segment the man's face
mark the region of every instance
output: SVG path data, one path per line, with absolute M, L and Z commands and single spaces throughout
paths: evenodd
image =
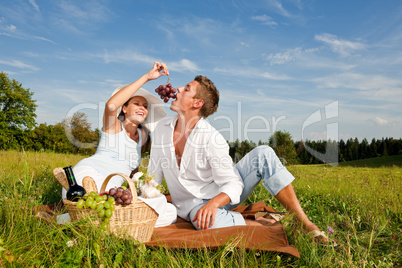
M 200 84 L 196 81 L 192 81 L 185 86 L 183 87 L 178 87 L 177 89 L 178 91 L 176 95 L 176 100 L 172 102 L 170 109 L 173 111 L 180 112 L 184 112 L 188 111 L 192 109 L 195 101 L 194 96 L 196 95 L 197 91 L 197 86 Z

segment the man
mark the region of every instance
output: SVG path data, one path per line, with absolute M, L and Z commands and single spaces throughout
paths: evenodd
M 254 149 L 234 166 L 231 158 L 228 153 L 229 149 L 227 143 L 221 134 L 204 119 L 218 110 L 219 93 L 215 86 L 208 78 L 201 76 L 196 76 L 194 80 L 183 87 L 179 87 L 176 100 L 172 102 L 170 109 L 178 113 L 174 117 L 166 117 L 160 121 L 155 129 L 148 170 L 151 174 L 155 175 L 159 184 L 165 178 L 173 203 L 177 207 L 178 216 L 186 220 L 191 221 L 196 229 L 218 228 L 239 225 L 252 224 L 245 221 L 241 214 L 231 211 L 248 197 L 261 180 L 266 189 L 289 211 L 295 214 L 308 232 L 313 231 L 314 236 L 327 244 L 327 238 L 307 217 L 299 203 L 291 183 L 294 178 L 281 163 L 271 148 L 267 146 L 261 146 Z

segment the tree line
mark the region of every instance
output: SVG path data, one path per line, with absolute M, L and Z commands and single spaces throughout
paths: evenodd
M 0 150 L 8 150 L 12 149 L 21 150 L 48 151 L 63 153 L 81 154 L 90 155 L 96 152 L 96 146 L 100 136 L 100 130 L 92 130 L 85 114 L 78 112 L 71 117 L 64 120 L 54 125 L 41 124 L 38 126 L 36 122 L 36 101 L 32 98 L 34 93 L 27 89 L 23 88 L 21 84 L 14 79 L 10 79 L 5 72 L 0 72 Z M 81 143 L 91 144 L 91 146 L 86 148 L 75 146 L 71 141 L 72 137 Z M 70 132 L 70 136 L 65 134 Z
M 43 124 L 36 125 L 36 101 L 32 99 L 33 93 L 28 89 L 24 89 L 21 84 L 13 79 L 9 79 L 4 72 L 0 72 L 0 150 L 7 150 L 11 149 L 22 150 L 45 151 L 65 153 L 91 155 L 95 153 L 100 134 L 100 129 L 92 130 L 86 114 L 77 112 L 72 116 L 54 125 Z M 284 164 L 315 164 L 340 162 L 384 156 L 402 154 L 402 139 L 385 138 L 359 141 L 357 138 L 337 141 L 293 141 L 291 134 L 285 131 L 277 131 L 266 141 L 259 141 L 257 145 L 270 145 Z M 239 161 L 242 157 L 255 148 L 257 144 L 249 140 L 241 141 L 229 142 L 229 153 L 235 162 Z M 79 142 L 88 146 L 77 146 Z
M 68 118 L 54 125 L 50 125 L 43 123 L 30 130 L 28 129 L 8 129 L 7 134 L 0 128 L 0 150 L 8 150 L 12 149 L 16 150 L 41 151 L 61 153 L 91 155 L 95 153 L 100 136 L 100 129 L 92 130 L 90 123 L 87 122 L 87 116 L 83 113 L 77 112 L 72 118 Z M 82 147 L 74 145 L 66 134 L 66 130 L 71 132 L 75 140 L 90 145 L 90 147 Z
M 268 145 L 272 147 L 280 159 L 285 164 L 317 164 L 343 162 L 369 158 L 396 155 L 402 154 L 402 139 L 387 138 L 377 139 L 373 138 L 370 143 L 365 137 L 361 142 L 356 138 L 351 138 L 345 141 L 341 139 L 340 141 L 323 140 L 317 141 L 299 141 L 293 142 L 290 134 L 285 131 L 277 131 L 271 136 L 267 142 L 259 141 L 258 144 L 248 140 L 242 141 L 229 142 L 229 151 L 231 156 L 235 162 L 239 161 L 243 156 L 256 147 L 262 145 Z

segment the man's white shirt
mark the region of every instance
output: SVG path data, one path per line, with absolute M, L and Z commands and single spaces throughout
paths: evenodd
M 173 139 L 173 133 L 178 117 L 179 116 L 167 117 L 159 121 L 153 134 L 151 153 L 148 168 L 150 175 L 156 175 L 157 182 L 161 183 L 164 176 L 171 196 L 173 204 L 175 205 L 179 216 L 187 220 L 191 220 L 188 215 L 192 208 L 201 203 L 203 199 L 210 199 L 221 193 L 226 193 L 230 198 L 230 204 L 236 204 L 240 202 L 240 196 L 244 186 L 242 180 L 239 175 L 228 152 L 229 148 L 227 143 L 223 136 L 204 119 L 202 118 L 198 121 L 188 138 L 184 149 L 179 168 L 176 157 Z

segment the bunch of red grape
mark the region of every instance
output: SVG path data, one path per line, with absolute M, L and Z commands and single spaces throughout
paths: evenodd
M 170 98 L 175 99 L 176 99 L 176 89 L 172 87 L 173 86 L 169 83 L 165 84 L 167 85 L 160 85 L 157 89 L 156 87 L 155 92 L 159 94 L 162 100 L 166 103 L 168 102 Z
M 116 203 L 117 203 L 121 205 L 127 205 L 131 204 L 133 198 L 130 189 L 124 189 L 123 187 L 119 187 L 117 188 L 111 188 L 108 195 L 115 198 Z

